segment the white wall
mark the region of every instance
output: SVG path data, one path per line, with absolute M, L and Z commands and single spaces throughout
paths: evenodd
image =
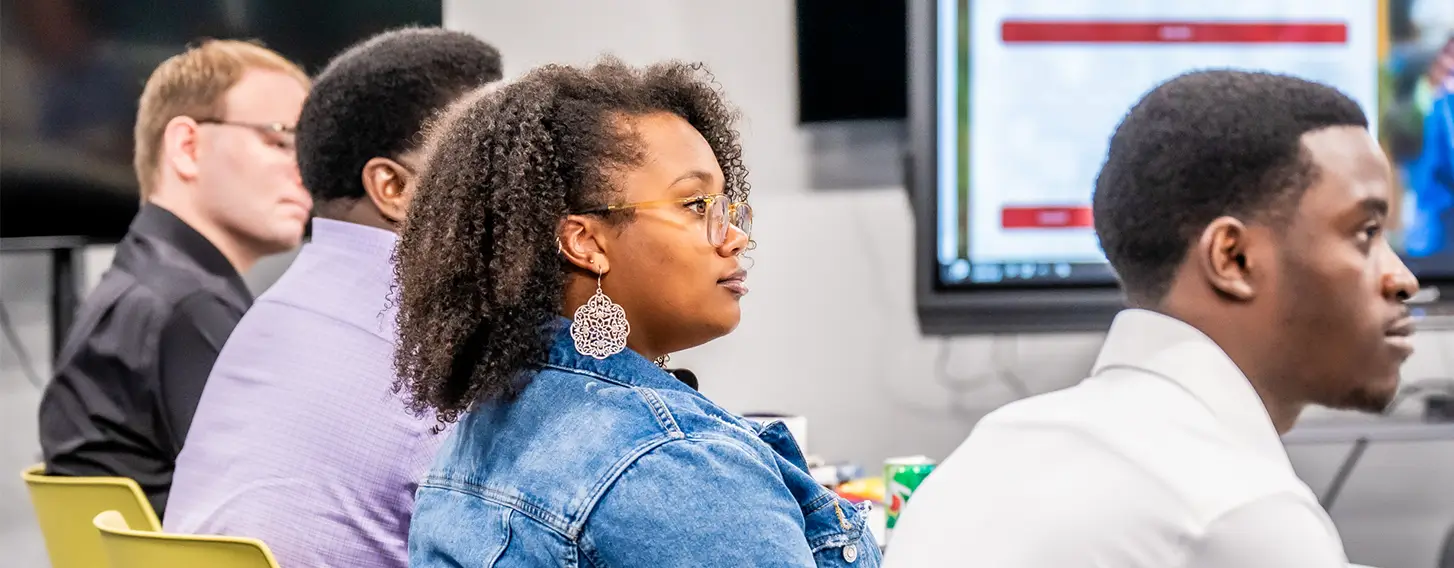
M 705 61 L 747 118 L 743 130 L 745 158 L 753 169 L 753 186 L 768 193 L 799 191 L 805 186 L 804 141 L 794 127 L 796 112 L 794 40 L 792 32 L 794 5 L 791 0 L 674 1 L 664 0 L 587 1 L 583 0 L 444 0 L 445 26 L 475 33 L 501 50 L 508 74 L 517 74 L 546 62 L 584 63 L 608 52 L 636 65 L 668 58 Z

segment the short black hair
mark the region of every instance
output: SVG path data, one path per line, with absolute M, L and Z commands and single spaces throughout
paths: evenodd
M 1300 140 L 1304 134 L 1333 126 L 1368 127 L 1367 117 L 1356 102 L 1332 87 L 1287 75 L 1231 70 L 1202 70 L 1179 75 L 1150 91 L 1127 113 L 1111 137 L 1107 158 L 1096 180 L 1093 201 L 1094 228 L 1104 251 L 1130 301 L 1137 304 L 1158 304 L 1166 293 L 1192 242 L 1210 222 L 1227 214 L 1250 221 L 1271 220 L 1289 214 L 1318 174 Z
M 298 164 L 303 182 L 318 202 L 344 198 L 362 198 L 365 194 L 360 172 L 369 160 L 376 157 L 396 158 L 422 144 L 419 133 L 426 120 L 457 97 L 474 88 L 503 78 L 500 53 L 492 46 L 466 33 L 438 28 L 411 27 L 387 31 L 352 46 L 334 58 L 316 78 L 299 119 L 297 138 Z

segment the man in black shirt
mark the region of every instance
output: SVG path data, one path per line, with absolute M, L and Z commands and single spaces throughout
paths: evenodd
M 144 88 L 137 119 L 135 164 L 144 203 L 125 238 L 117 245 L 112 265 L 78 311 L 40 405 L 39 431 L 49 475 L 130 477 L 139 483 L 159 515 L 164 511 L 174 466 L 208 375 L 222 345 L 253 299 L 240 276 L 262 257 L 298 246 L 312 203 L 298 176 L 292 134 L 310 83 L 303 71 L 276 53 L 246 41 L 208 41 L 168 60 L 155 70 Z

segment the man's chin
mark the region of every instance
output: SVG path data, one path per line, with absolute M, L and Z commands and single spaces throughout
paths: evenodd
M 288 226 L 278 228 L 271 237 L 265 240 L 266 253 L 270 255 L 291 251 L 301 246 L 304 238 L 304 228 L 301 226 L 296 227 Z
M 1387 411 L 1396 398 L 1398 389 L 1398 379 L 1396 375 L 1391 381 L 1384 381 L 1388 386 L 1381 384 L 1361 387 L 1349 393 L 1337 404 L 1328 406 L 1342 410 L 1348 410 L 1374 414 L 1382 414 Z
M 296 240 L 278 240 L 269 242 L 267 247 L 264 251 L 264 256 L 271 256 L 290 252 L 297 249 L 303 243 L 301 238 Z

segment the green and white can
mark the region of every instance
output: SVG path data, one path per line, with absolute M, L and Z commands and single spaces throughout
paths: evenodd
M 884 469 L 885 497 L 887 504 L 885 542 L 889 540 L 903 508 L 913 493 L 936 466 L 936 461 L 924 456 L 892 458 L 886 460 Z

